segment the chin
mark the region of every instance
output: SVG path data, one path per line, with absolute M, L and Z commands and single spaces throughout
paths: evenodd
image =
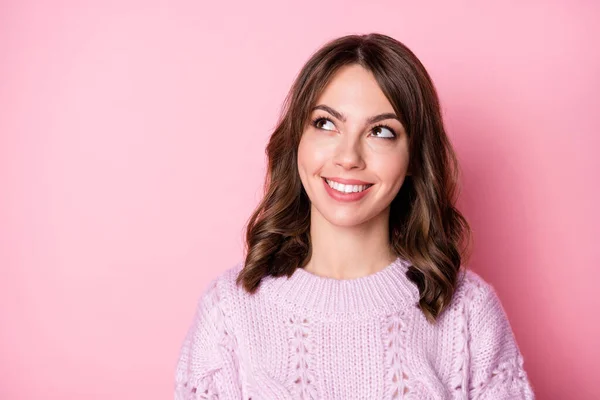
M 325 219 L 331 224 L 335 226 L 344 227 L 352 227 L 360 225 L 371 219 L 367 216 L 363 216 L 359 215 L 355 212 L 350 212 L 350 210 L 340 210 L 336 212 L 330 210 L 326 214 L 322 214 Z

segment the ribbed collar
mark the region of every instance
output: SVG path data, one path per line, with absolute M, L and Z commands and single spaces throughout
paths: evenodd
M 262 283 L 262 288 L 270 297 L 281 304 L 306 313 L 340 317 L 345 314 L 357 317 L 366 316 L 382 315 L 416 303 L 418 299 L 418 289 L 405 275 L 410 263 L 399 257 L 391 263 L 378 272 L 362 277 L 350 279 L 338 279 L 318 276 L 301 268 L 296 269 L 290 278 L 282 277 L 265 279 Z

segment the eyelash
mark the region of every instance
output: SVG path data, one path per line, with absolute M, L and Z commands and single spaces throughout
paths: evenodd
M 392 132 L 393 136 L 394 137 L 378 137 L 381 139 L 393 140 L 396 139 L 397 135 L 395 131 L 389 126 L 385 124 L 377 124 L 379 125 L 375 125 L 372 129 L 373 130 L 377 128 L 385 128 Z M 330 119 L 325 117 L 316 117 L 316 118 L 312 120 L 312 126 L 318 129 L 322 129 L 317 126 L 318 122 L 322 121 L 320 120 L 325 120 L 333 123 L 334 122 Z

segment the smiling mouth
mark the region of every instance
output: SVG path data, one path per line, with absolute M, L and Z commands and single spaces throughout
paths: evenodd
M 338 192 L 347 194 L 352 193 L 358 193 L 363 191 L 374 185 L 372 184 L 355 185 L 349 184 L 342 184 L 326 178 L 323 178 L 330 187 Z

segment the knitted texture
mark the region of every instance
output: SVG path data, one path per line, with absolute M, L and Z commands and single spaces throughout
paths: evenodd
M 379 272 L 361 278 L 342 280 L 320 277 L 298 268 L 291 277 L 265 277 L 258 291 L 252 296 L 234 283 L 242 266 L 241 262 L 211 281 L 199 298 L 194 318 L 181 347 L 175 375 L 175 400 L 217 399 L 269 400 L 316 399 L 437 399 L 534 399 L 534 393 L 523 366 L 524 362 L 505 312 L 494 288 L 473 271 L 461 269 L 460 282 L 451 303 L 435 324 L 430 324 L 417 306 L 419 297 L 418 289 L 405 275 L 410 263 L 399 258 Z

